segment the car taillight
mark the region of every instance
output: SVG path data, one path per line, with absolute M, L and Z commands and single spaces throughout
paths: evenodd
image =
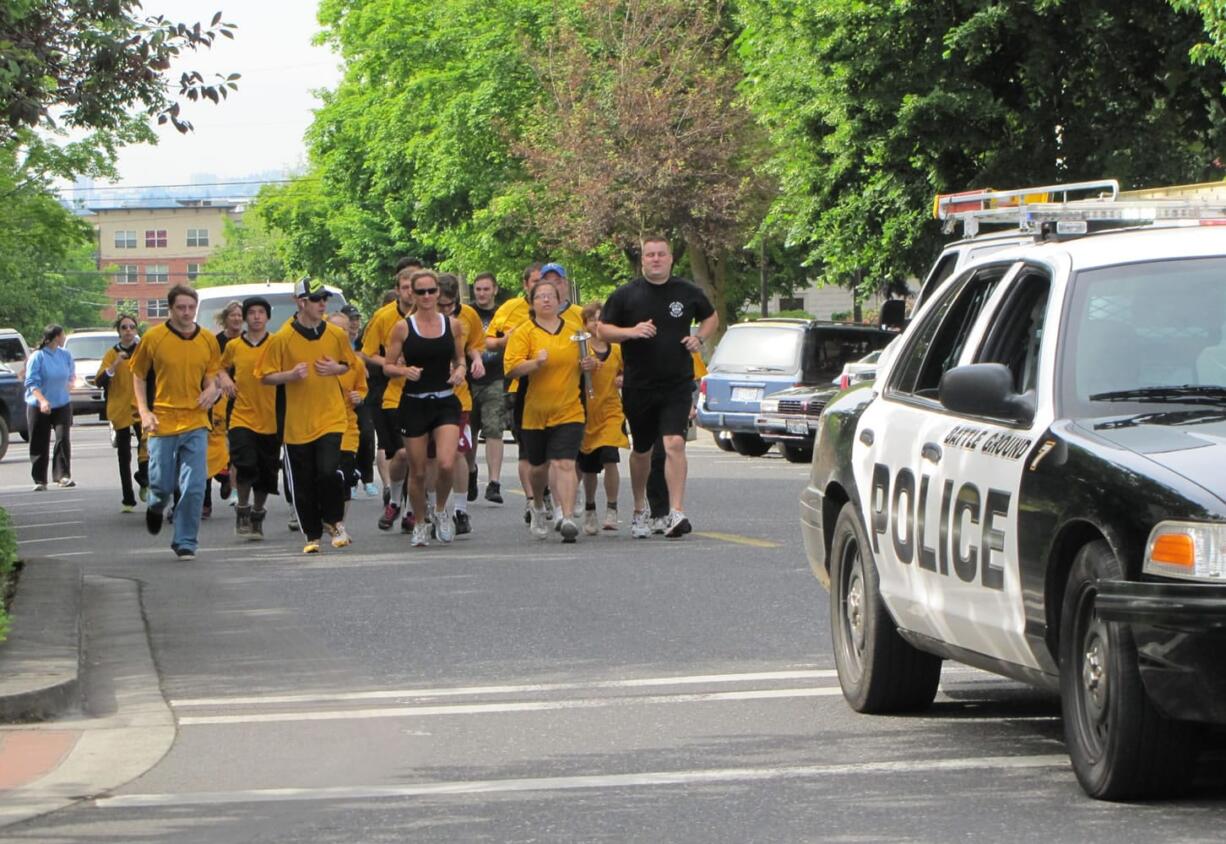
M 707 393 L 707 380 L 705 376 L 700 380 L 699 393 L 705 396 Z
M 840 390 L 844 390 L 848 389 L 851 384 L 851 380 L 850 375 L 845 373 L 840 376 L 839 382 L 839 386 Z

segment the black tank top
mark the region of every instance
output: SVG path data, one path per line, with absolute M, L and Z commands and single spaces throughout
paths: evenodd
M 451 364 L 455 354 L 455 343 L 451 333 L 449 318 L 443 317 L 443 334 L 435 338 L 424 337 L 417 332 L 414 315 L 405 318 L 408 329 L 402 352 L 406 366 L 417 366 L 423 369 L 420 379 L 416 381 L 405 380 L 403 395 L 417 395 L 450 391 L 452 387 L 448 382 L 451 372 Z

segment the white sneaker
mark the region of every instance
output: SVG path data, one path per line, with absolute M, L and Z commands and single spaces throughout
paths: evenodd
M 633 538 L 648 538 L 651 534 L 651 528 L 647 512 L 643 511 L 635 511 L 631 524 L 631 534 Z
M 452 542 L 455 534 L 455 523 L 453 518 L 450 513 L 445 511 L 441 513 L 434 513 L 431 517 L 437 539 L 444 544 Z
M 414 524 L 411 537 L 411 546 L 418 547 L 428 546 L 429 542 L 429 525 L 424 521 Z
M 352 540 L 343 523 L 337 523 L 335 526 L 325 525 L 331 535 L 331 545 L 335 548 L 341 548 L 349 546 Z
M 598 534 L 600 529 L 598 517 L 595 510 L 585 510 L 583 522 L 583 531 L 586 535 L 593 536 Z
M 533 509 L 531 517 L 530 531 L 533 537 L 537 539 L 543 539 L 547 538 L 550 532 L 547 518 L 543 509 Z
M 683 512 L 676 510 L 672 510 L 667 520 L 664 535 L 670 538 L 678 538 L 691 532 L 692 528 L 688 519 Z
M 608 508 L 605 517 L 603 524 L 603 530 L 618 530 L 619 528 L 618 510 L 614 508 Z
M 579 528 L 571 518 L 565 518 L 561 521 L 559 530 L 562 537 L 562 542 L 567 544 L 574 543 L 579 533 Z
M 664 517 L 659 518 L 654 518 L 650 520 L 650 527 L 651 533 L 657 535 L 664 534 L 667 528 L 669 520 Z

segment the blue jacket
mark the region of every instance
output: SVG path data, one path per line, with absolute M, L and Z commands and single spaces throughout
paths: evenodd
M 70 388 L 75 376 L 75 363 L 71 353 L 63 348 L 53 350 L 48 347 L 33 352 L 28 362 L 25 379 L 25 401 L 28 406 L 37 407 L 38 401 L 32 392 L 35 388 L 39 389 L 54 409 L 70 403 Z

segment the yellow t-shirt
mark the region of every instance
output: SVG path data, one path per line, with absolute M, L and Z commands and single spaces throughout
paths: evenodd
M 532 321 L 523 325 L 510 335 L 503 364 L 508 371 L 526 360 L 535 359 L 541 349 L 547 350 L 548 356 L 544 365 L 526 377 L 527 389 L 524 398 L 523 429 L 538 430 L 568 423 L 584 423 L 585 413 L 580 397 L 581 386 L 579 349 L 576 342 L 570 339 L 570 330 L 564 321 L 556 334 L 550 333 Z
M 486 330 L 486 337 L 513 336 L 514 330 L 531 320 L 530 305 L 524 297 L 518 296 L 505 302 L 497 309 Z M 562 333 L 567 337 L 585 331 L 581 310 L 573 305 L 569 305 L 558 314 L 563 319 L 564 327 Z M 513 380 L 507 386 L 508 392 L 515 392 L 518 388 L 518 380 Z M 513 367 L 506 364 L 504 354 L 504 372 Z
M 704 377 L 708 374 L 708 369 L 699 352 L 692 352 L 693 365 L 694 371 L 694 380 L 697 381 Z
M 623 364 L 620 344 L 611 344 L 609 354 L 600 367 L 591 373 L 592 386 L 594 395 L 588 398 L 584 439 L 580 450 L 584 453 L 589 453 L 600 447 L 629 448 L 629 441 L 624 429 L 625 418 L 616 379 L 623 369 Z
M 362 353 L 371 356 L 384 356 L 393 330 L 398 322 L 404 319 L 405 315 L 400 309 L 398 301 L 392 301 L 376 310 L 368 322 L 363 338 Z M 401 377 L 388 377 L 381 407 L 385 409 L 399 408 L 405 378 Z
M 309 364 L 306 379 L 285 383 L 285 424 L 283 438 L 286 444 L 299 445 L 311 442 L 329 433 L 344 434 L 347 427 L 346 401 L 339 376 L 322 376 L 314 369 L 314 363 L 324 357 L 348 364 L 351 369 L 360 365 L 354 354 L 346 331 L 330 323 L 322 323 L 323 332 L 311 337 L 304 336 L 295 319 L 291 320 L 271 337 L 256 369 L 259 378 L 292 369 L 299 363 Z
M 348 372 L 338 377 L 345 396 L 345 402 L 347 423 L 341 446 L 341 451 L 356 453 L 358 449 L 360 436 L 359 422 L 355 407 L 349 397 L 350 393 L 356 391 L 365 399 L 368 389 L 366 366 L 360 363 L 355 366 L 351 366 Z
M 135 354 L 135 348 L 129 350 L 129 358 L 119 358 L 120 347 L 117 343 L 105 353 L 95 377 L 100 378 L 107 369 L 113 368 L 114 374 L 109 380 L 106 390 L 106 418 L 115 430 L 120 430 L 140 421 L 135 397 L 130 362 L 131 356 Z
M 477 312 L 471 307 L 465 304 L 461 304 L 456 315 L 463 329 L 463 340 L 466 352 L 473 350 L 480 352 L 484 350 L 485 329 Z M 472 411 L 472 400 L 471 393 L 467 380 L 455 388 L 455 395 L 460 399 L 462 411 Z M 466 354 L 465 365 L 471 367 L 471 361 Z
M 158 429 L 150 436 L 170 436 L 210 427 L 209 412 L 197 406 L 200 394 L 206 381 L 215 378 L 220 369 L 220 350 L 215 335 L 197 326 L 190 336 L 179 335 L 167 322 L 151 329 L 138 345 L 130 364 L 133 375 L 153 382 L 151 410 L 158 419 Z
M 272 337 L 269 333 L 258 344 L 252 345 L 245 334 L 228 343 L 222 355 L 222 368 L 231 371 L 236 387 L 236 395 L 230 417 L 229 428 L 244 428 L 260 434 L 275 434 L 277 430 L 276 407 L 276 387 L 263 384 L 256 372 L 259 362 Z

